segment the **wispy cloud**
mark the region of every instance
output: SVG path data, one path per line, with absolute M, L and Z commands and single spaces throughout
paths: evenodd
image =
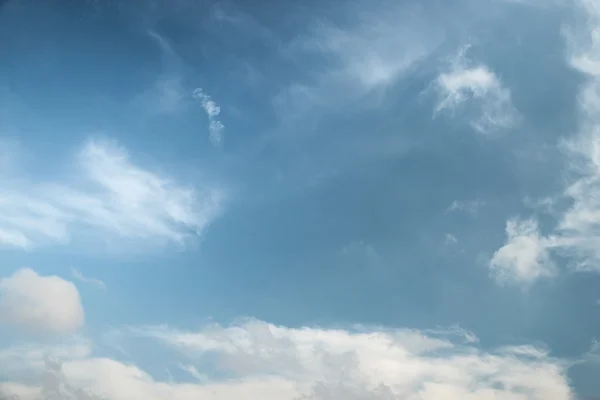
M 456 236 L 450 233 L 446 233 L 444 236 L 444 241 L 445 245 L 456 245 L 458 242 L 458 240 Z
M 209 137 L 212 144 L 216 146 L 222 145 L 224 126 L 217 118 L 221 112 L 220 108 L 213 99 L 200 88 L 196 88 L 193 92 L 194 98 L 199 100 L 203 108 L 207 115 L 209 122 Z
M 123 240 L 128 240 L 129 244 L 149 242 L 155 244 L 164 244 L 170 242 L 182 244 L 189 238 L 200 234 L 220 212 L 224 197 L 222 191 L 208 186 L 193 188 L 181 185 L 170 179 L 133 164 L 127 151 L 113 142 L 102 140 L 89 140 L 75 157 L 74 171 L 77 173 L 66 182 L 22 182 L 5 185 L 0 193 L 0 244 L 26 248 L 52 243 L 66 244 L 74 240 L 98 240 L 114 245 Z
M 134 99 L 134 103 L 143 108 L 144 113 L 152 115 L 173 115 L 178 113 L 187 108 L 189 97 L 188 93 L 183 86 L 180 78 L 176 76 L 166 76 L 160 78 L 155 82 L 154 86 L 142 93 Z
M 75 279 L 81 282 L 95 286 L 103 290 L 107 288 L 105 284 L 102 280 L 96 278 L 92 278 L 84 276 L 81 272 L 74 268 L 71 268 L 71 273 L 74 279 Z
M 481 133 L 491 133 L 500 129 L 510 128 L 518 122 L 518 115 L 512 104 L 510 90 L 504 86 L 498 77 L 487 66 L 470 61 L 466 55 L 468 47 L 464 47 L 451 61 L 449 70 L 440 74 L 434 83 L 438 93 L 438 100 L 435 110 L 435 115 L 445 111 L 454 114 L 461 109 L 468 107 L 476 109 L 476 115 L 469 123 L 476 130 Z
M 186 372 L 198 381 L 201 382 L 207 382 L 209 378 L 207 376 L 200 373 L 195 366 L 192 365 L 179 363 L 178 366 L 181 369 Z
M 577 270 L 599 270 L 600 252 L 600 235 L 598 229 L 600 225 L 600 96 L 600 60 L 597 49 L 600 45 L 600 38 L 596 33 L 600 25 L 600 12 L 595 1 L 582 0 L 577 2 L 586 16 L 575 30 L 571 29 L 565 31 L 568 44 L 570 64 L 585 76 L 586 82 L 582 85 L 578 98 L 581 118 L 579 122 L 581 132 L 573 138 L 564 141 L 562 147 L 570 167 L 569 181 L 564 192 L 554 196 L 549 200 L 553 205 L 551 212 L 556 219 L 556 225 L 546 234 L 540 233 L 535 218 L 518 223 L 511 220 L 507 224 L 508 241 L 494 256 L 490 265 L 493 269 L 502 266 L 505 271 L 512 271 L 516 281 L 530 281 L 553 270 L 551 256 L 557 253 L 567 256 L 574 261 L 568 265 Z
M 482 200 L 476 199 L 474 200 L 457 200 L 453 201 L 446 211 L 447 212 L 464 212 L 469 214 L 472 216 L 476 216 L 481 208 L 485 206 L 485 202 Z
M 309 115 L 317 109 L 336 110 L 349 103 L 360 101 L 365 108 L 377 107 L 384 93 L 408 71 L 433 51 L 442 40 L 441 30 L 428 23 L 429 15 L 421 9 L 411 7 L 403 3 L 377 1 L 372 3 L 353 3 L 345 12 L 356 17 L 342 25 L 332 21 L 320 20 L 312 23 L 306 34 L 297 37 L 290 47 L 291 59 L 302 60 L 312 65 L 316 55 L 322 62 L 307 69 L 305 78 L 296 80 L 282 90 L 274 99 L 275 106 L 285 118 Z

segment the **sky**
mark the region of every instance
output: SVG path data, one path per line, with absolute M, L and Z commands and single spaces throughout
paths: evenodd
M 600 135 L 600 6 L 596 0 L 311 0 L 301 2 L 266 0 L 3 0 L 0 6 L 0 400 L 226 400 L 243 398 L 269 400 L 581 400 L 600 397 Z

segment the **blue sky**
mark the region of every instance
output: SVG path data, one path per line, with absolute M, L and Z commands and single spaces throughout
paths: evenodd
M 90 0 L 76 2 L 7 0 L 0 11 L 0 398 L 37 399 L 229 399 L 236 398 L 337 400 L 576 399 L 600 395 L 600 319 L 600 94 L 600 9 L 593 0 L 467 0 L 445 1 L 383 0 L 292 1 Z

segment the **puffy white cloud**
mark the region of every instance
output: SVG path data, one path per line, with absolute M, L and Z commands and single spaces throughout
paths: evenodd
M 477 108 L 477 116 L 469 122 L 474 129 L 482 133 L 490 133 L 496 130 L 512 127 L 518 121 L 518 115 L 512 104 L 510 90 L 504 86 L 500 80 L 487 66 L 480 64 L 474 64 L 465 57 L 467 48 L 463 48 L 452 61 L 450 70 L 439 75 L 434 83 L 438 93 L 438 102 L 435 108 L 435 114 L 445 111 L 454 112 L 469 102 L 468 106 Z
M 221 190 L 209 187 L 197 188 L 186 187 L 170 179 L 135 165 L 126 150 L 112 142 L 104 140 L 89 140 L 77 154 L 74 167 L 74 178 L 66 182 L 26 182 L 14 180 L 5 184 L 0 191 L 0 244 L 28 248 L 50 243 L 70 243 L 73 239 L 100 240 L 110 245 L 118 246 L 126 239 L 129 248 L 135 248 L 134 243 L 162 244 L 172 242 L 182 244 L 190 237 L 201 233 L 220 212 L 224 196 Z
M 203 380 L 195 383 L 159 381 L 135 365 L 105 358 L 79 357 L 63 362 L 62 371 L 51 368 L 56 379 L 45 386 L 59 386 L 72 393 L 77 391 L 109 400 L 140 398 L 152 400 L 181 399 L 222 400 L 236 398 L 259 398 L 267 400 L 300 399 L 331 400 L 343 399 L 380 400 L 386 399 L 431 400 L 443 399 L 546 400 L 572 399 L 572 394 L 565 374 L 566 364 L 550 357 L 545 351 L 529 346 L 506 347 L 487 353 L 474 347 L 476 339 L 472 334 L 457 327 L 447 330 L 420 331 L 405 329 L 366 329 L 348 330 L 305 327 L 293 328 L 278 326 L 255 320 L 249 320 L 227 327 L 212 325 L 196 332 L 177 331 L 162 327 L 133 329 L 130 333 L 152 337 L 180 351 L 192 364 L 183 365 L 186 370 Z M 41 391 L 51 391 L 49 387 L 42 387 Z M 60 399 L 73 399 L 64 394 Z
M 84 325 L 84 312 L 79 293 L 75 285 L 71 282 L 56 276 L 41 276 L 31 269 L 26 268 L 16 271 L 11 277 L 0 279 L 0 323 L 13 325 L 23 329 L 37 333 L 67 334 L 75 332 Z
M 216 377 L 220 373 L 233 374 L 236 378 L 227 382 L 230 390 L 252 383 L 273 391 L 273 397 L 261 396 L 265 399 L 390 399 L 394 398 L 427 400 L 440 398 L 453 399 L 569 399 L 571 395 L 564 369 L 566 365 L 549 357 L 545 351 L 528 346 L 506 347 L 490 353 L 479 350 L 472 345 L 478 341 L 473 334 L 458 327 L 425 331 L 402 329 L 376 329 L 358 328 L 354 330 L 312 328 L 312 327 L 293 328 L 278 326 L 255 320 L 248 320 L 228 327 L 213 324 L 197 332 L 178 331 L 163 327 L 133 329 L 132 333 L 158 339 L 200 365 L 210 364 L 217 368 Z M 222 386 L 213 379 L 200 387 Z M 227 398 L 214 395 L 206 398 Z
M 189 94 L 184 87 L 181 79 L 177 76 L 165 76 L 157 79 L 153 86 L 140 94 L 134 98 L 133 105 L 142 108 L 145 114 L 154 115 L 171 115 L 176 114 L 187 108 L 189 98 Z
M 549 258 L 548 251 L 547 240 L 541 237 L 536 220 L 522 220 L 513 219 L 508 221 L 506 226 L 507 242 L 505 245 L 495 252 L 490 262 L 490 267 L 493 274 L 499 281 L 515 281 L 525 283 L 530 283 L 541 277 L 547 277 L 555 275 L 555 268 Z

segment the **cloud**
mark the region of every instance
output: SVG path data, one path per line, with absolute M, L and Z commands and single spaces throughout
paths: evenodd
M 476 216 L 481 208 L 485 206 L 485 202 L 481 200 L 468 200 L 462 201 L 456 200 L 448 207 L 447 212 L 458 212 L 458 211 L 467 213 L 473 216 Z
M 518 120 L 518 115 L 512 104 L 510 90 L 504 87 L 500 80 L 487 66 L 480 64 L 475 64 L 466 58 L 467 46 L 459 51 L 450 64 L 450 70 L 439 75 L 434 83 L 438 93 L 438 100 L 434 113 L 449 112 L 454 113 L 466 105 L 477 110 L 476 115 L 470 122 L 471 126 L 480 133 L 491 133 L 500 129 L 506 129 L 515 125 Z
M 223 142 L 223 136 L 224 126 L 217 118 L 220 113 L 220 108 L 212 98 L 203 91 L 202 88 L 196 88 L 193 92 L 194 98 L 199 100 L 209 119 L 209 134 L 210 140 L 213 145 L 218 146 Z
M 104 282 L 103 281 L 96 278 L 92 278 L 84 276 L 82 273 L 77 270 L 73 268 L 71 270 L 72 277 L 84 283 L 90 284 L 95 286 L 103 290 L 106 290 L 106 286 Z
M 490 266 L 505 271 L 513 271 L 515 279 L 530 282 L 538 277 L 549 275 L 552 270 L 550 256 L 555 253 L 567 257 L 572 261 L 568 266 L 576 270 L 599 270 L 600 252 L 600 170 L 600 96 L 600 60 L 597 49 L 600 45 L 600 38 L 596 33 L 600 25 L 600 11 L 594 1 L 582 0 L 578 2 L 584 17 L 577 29 L 565 30 L 568 45 L 569 63 L 587 79 L 580 89 L 578 98 L 580 113 L 580 132 L 574 138 L 564 140 L 561 147 L 564 151 L 569 168 L 568 182 L 564 191 L 553 196 L 543 203 L 552 203 L 552 215 L 555 219 L 556 225 L 544 236 L 537 229 L 537 222 L 532 219 L 520 225 L 507 222 L 508 243 L 495 254 Z
M 506 226 L 507 240 L 506 244 L 495 252 L 490 262 L 490 268 L 495 278 L 502 282 L 511 281 L 526 283 L 530 283 L 542 277 L 550 277 L 555 275 L 556 271 L 549 257 L 546 239 L 541 237 L 536 220 L 521 220 L 513 219 L 508 221 Z
M 130 329 L 133 340 L 139 335 L 153 338 L 181 352 L 182 356 L 194 364 L 184 364 L 186 370 L 207 380 L 201 383 L 159 381 L 136 366 L 107 358 L 81 357 L 63 362 L 60 374 L 56 375 L 65 387 L 109 400 L 140 398 L 152 400 L 167 399 L 193 399 L 222 400 L 236 398 L 256 398 L 278 400 L 396 399 L 435 400 L 439 399 L 556 400 L 573 398 L 566 374 L 567 364 L 551 357 L 543 350 L 529 346 L 503 347 L 494 352 L 485 352 L 475 347 L 476 338 L 469 332 L 456 327 L 446 330 L 420 331 L 407 329 L 359 328 L 352 330 L 307 327 L 291 328 L 254 320 L 248 320 L 229 326 L 211 325 L 194 332 L 174 330 L 167 327 L 150 327 Z M 450 337 L 460 337 L 460 341 L 451 341 Z
M 353 3 L 341 12 L 346 16 L 353 16 L 341 24 L 334 21 L 321 19 L 312 23 L 306 33 L 297 37 L 291 44 L 287 53 L 297 64 L 313 65 L 306 69 L 306 77 L 295 80 L 281 90 L 274 99 L 274 105 L 283 118 L 305 117 L 307 113 L 313 116 L 316 109 L 336 110 L 351 102 L 358 102 L 366 108 L 378 106 L 383 94 L 417 64 L 424 59 L 441 43 L 443 36 L 437 24 L 432 23 L 432 11 L 393 2 L 378 1 L 365 3 Z M 321 61 L 314 65 L 316 59 Z
M 444 236 L 444 241 L 445 245 L 456 245 L 458 242 L 458 240 L 455 235 L 454 235 L 450 233 L 446 233 Z
M 152 115 L 156 114 L 163 115 L 171 115 L 176 114 L 185 109 L 188 105 L 189 95 L 182 83 L 180 78 L 176 76 L 166 76 L 158 79 L 151 88 L 142 93 L 134 99 L 134 103 L 145 109 L 144 112 Z
M 85 318 L 78 290 L 73 283 L 56 276 L 41 276 L 31 269 L 26 268 L 16 271 L 11 277 L 0 279 L 0 323 L 12 326 L 36 333 L 66 334 L 73 333 L 83 326 Z
M 126 150 L 112 142 L 104 140 L 89 140 L 75 157 L 74 178 L 68 182 L 34 182 L 7 183 L 0 194 L 0 244 L 28 249 L 45 244 L 67 244 L 76 239 L 99 240 L 115 247 L 126 243 L 131 250 L 136 243 L 151 243 L 155 245 L 170 243 L 184 244 L 189 238 L 200 234 L 220 212 L 224 196 L 221 190 L 207 186 L 194 188 L 184 186 L 170 179 L 135 165 Z

